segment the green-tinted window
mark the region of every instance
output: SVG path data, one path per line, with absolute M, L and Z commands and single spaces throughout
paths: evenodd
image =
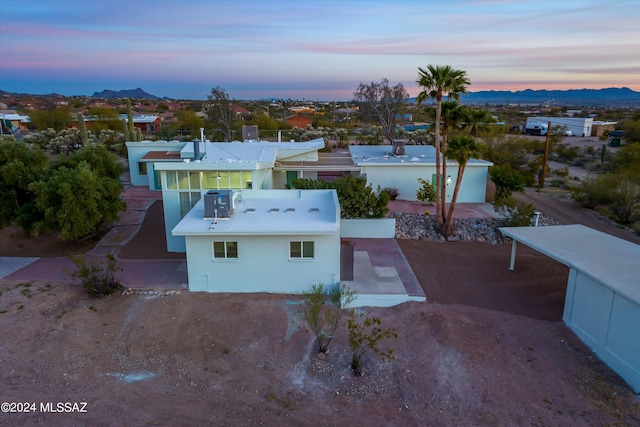
M 305 241 L 307 242 L 303 242 L 303 255 L 302 253 L 303 258 L 313 258 L 314 256 L 314 242 L 312 241 Z
M 167 189 L 173 189 L 173 190 L 177 189 L 177 181 L 176 172 L 174 171 L 167 171 L 165 172 Z
M 314 241 L 291 241 L 290 244 L 290 258 L 301 259 L 310 259 L 314 258 Z
M 302 258 L 301 242 L 290 242 L 290 257 L 293 258 Z
M 213 242 L 213 246 L 214 258 L 219 259 L 238 259 L 238 242 Z
M 147 163 L 145 162 L 138 162 L 138 169 L 139 175 L 144 176 L 148 175 L 147 174 Z
M 200 172 L 191 172 L 190 175 L 190 189 L 200 189 Z
M 189 172 L 185 171 L 178 171 L 178 188 L 181 189 L 188 190 L 189 188 Z

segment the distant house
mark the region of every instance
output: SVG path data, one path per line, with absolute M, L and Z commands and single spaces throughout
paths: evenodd
M 27 130 L 30 120 L 29 116 L 25 116 L 18 114 L 8 113 L 10 114 L 0 114 L 0 118 L 2 133 L 12 133 L 18 130 Z
M 313 121 L 309 118 L 301 114 L 293 114 L 285 117 L 285 121 L 291 125 L 299 128 L 304 129 L 311 125 Z
M 361 168 L 361 173 L 366 176 L 367 181 L 374 188 L 396 187 L 399 191 L 398 199 L 405 200 L 416 200 L 416 192 L 421 186 L 417 178 L 421 178 L 434 184 L 436 180 L 436 168 L 435 147 L 426 145 L 406 145 L 398 153 L 393 146 L 385 145 L 376 146 L 350 146 L 349 149 L 354 163 Z M 494 164 L 483 160 L 471 159 L 466 166 L 457 201 L 461 203 L 484 203 L 486 199 L 486 188 L 488 176 L 488 168 Z M 450 202 L 455 187 L 458 168 L 458 162 L 447 160 L 447 175 L 444 179 L 444 183 L 447 187 L 447 195 L 446 202 Z
M 611 131 L 614 131 L 617 124 L 616 122 L 593 121 L 592 131 L 590 136 L 600 137 L 606 135 Z
M 205 194 L 171 231 L 171 235 L 185 238 L 189 289 L 193 291 L 220 292 L 268 292 L 297 293 L 308 289 L 310 284 L 317 283 L 332 285 L 340 281 L 340 208 L 335 190 L 268 190 L 216 191 L 212 190 Z
M 249 110 L 241 106 L 237 105 L 230 105 L 229 108 L 231 112 L 237 116 L 249 114 L 250 112 Z
M 160 131 L 162 121 L 160 117 L 156 115 L 149 115 L 137 114 L 133 116 L 134 127 L 139 128 L 144 133 L 155 133 Z M 125 114 L 120 115 L 120 119 L 128 123 L 128 116 Z

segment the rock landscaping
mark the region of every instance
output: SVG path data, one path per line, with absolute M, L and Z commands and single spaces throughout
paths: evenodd
M 505 220 L 498 218 L 453 218 L 452 232 L 448 240 L 453 241 L 481 242 L 495 245 L 504 243 L 504 238 L 497 228 L 505 225 Z M 444 237 L 436 230 L 436 220 L 435 216 L 411 213 L 395 213 L 391 215 L 396 221 L 396 238 L 401 239 L 411 239 L 415 240 L 422 239 L 445 241 Z M 553 218 L 541 215 L 538 220 L 538 226 L 559 225 L 561 224 Z

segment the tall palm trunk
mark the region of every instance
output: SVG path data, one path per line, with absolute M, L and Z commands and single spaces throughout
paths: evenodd
M 450 236 L 452 228 L 453 213 L 454 213 L 456 202 L 462 179 L 464 170 L 466 164 L 459 164 L 456 181 L 452 198 L 449 208 L 444 225 L 443 234 L 446 240 Z
M 440 130 L 440 126 L 442 103 L 442 95 L 438 94 L 437 98 L 437 103 L 435 125 L 435 140 L 436 162 L 436 204 L 437 222 L 440 227 L 444 224 L 443 203 L 441 189 L 442 182 L 441 171 L 441 153 Z
M 442 154 L 442 187 L 440 188 L 442 201 L 440 214 L 441 220 L 443 224 L 447 222 L 446 207 L 447 181 L 447 169 L 446 148 L 448 137 L 448 123 L 445 117 L 445 123 L 443 127 L 441 148 Z

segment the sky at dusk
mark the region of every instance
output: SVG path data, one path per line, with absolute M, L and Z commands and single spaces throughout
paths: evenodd
M 466 71 L 471 83 L 469 91 L 627 87 L 640 92 L 640 0 L 545 0 L 527 1 L 505 0 L 351 0 L 182 0 L 178 1 L 160 0 L 0 0 L 0 90 L 38 94 L 91 95 L 96 91 L 142 88 L 155 96 L 183 99 L 205 99 L 213 87 L 222 86 L 233 99 L 283 98 L 321 100 L 350 100 L 358 84 L 388 79 L 392 85 L 402 83 L 413 97 L 418 93 L 418 66 L 447 65 Z

